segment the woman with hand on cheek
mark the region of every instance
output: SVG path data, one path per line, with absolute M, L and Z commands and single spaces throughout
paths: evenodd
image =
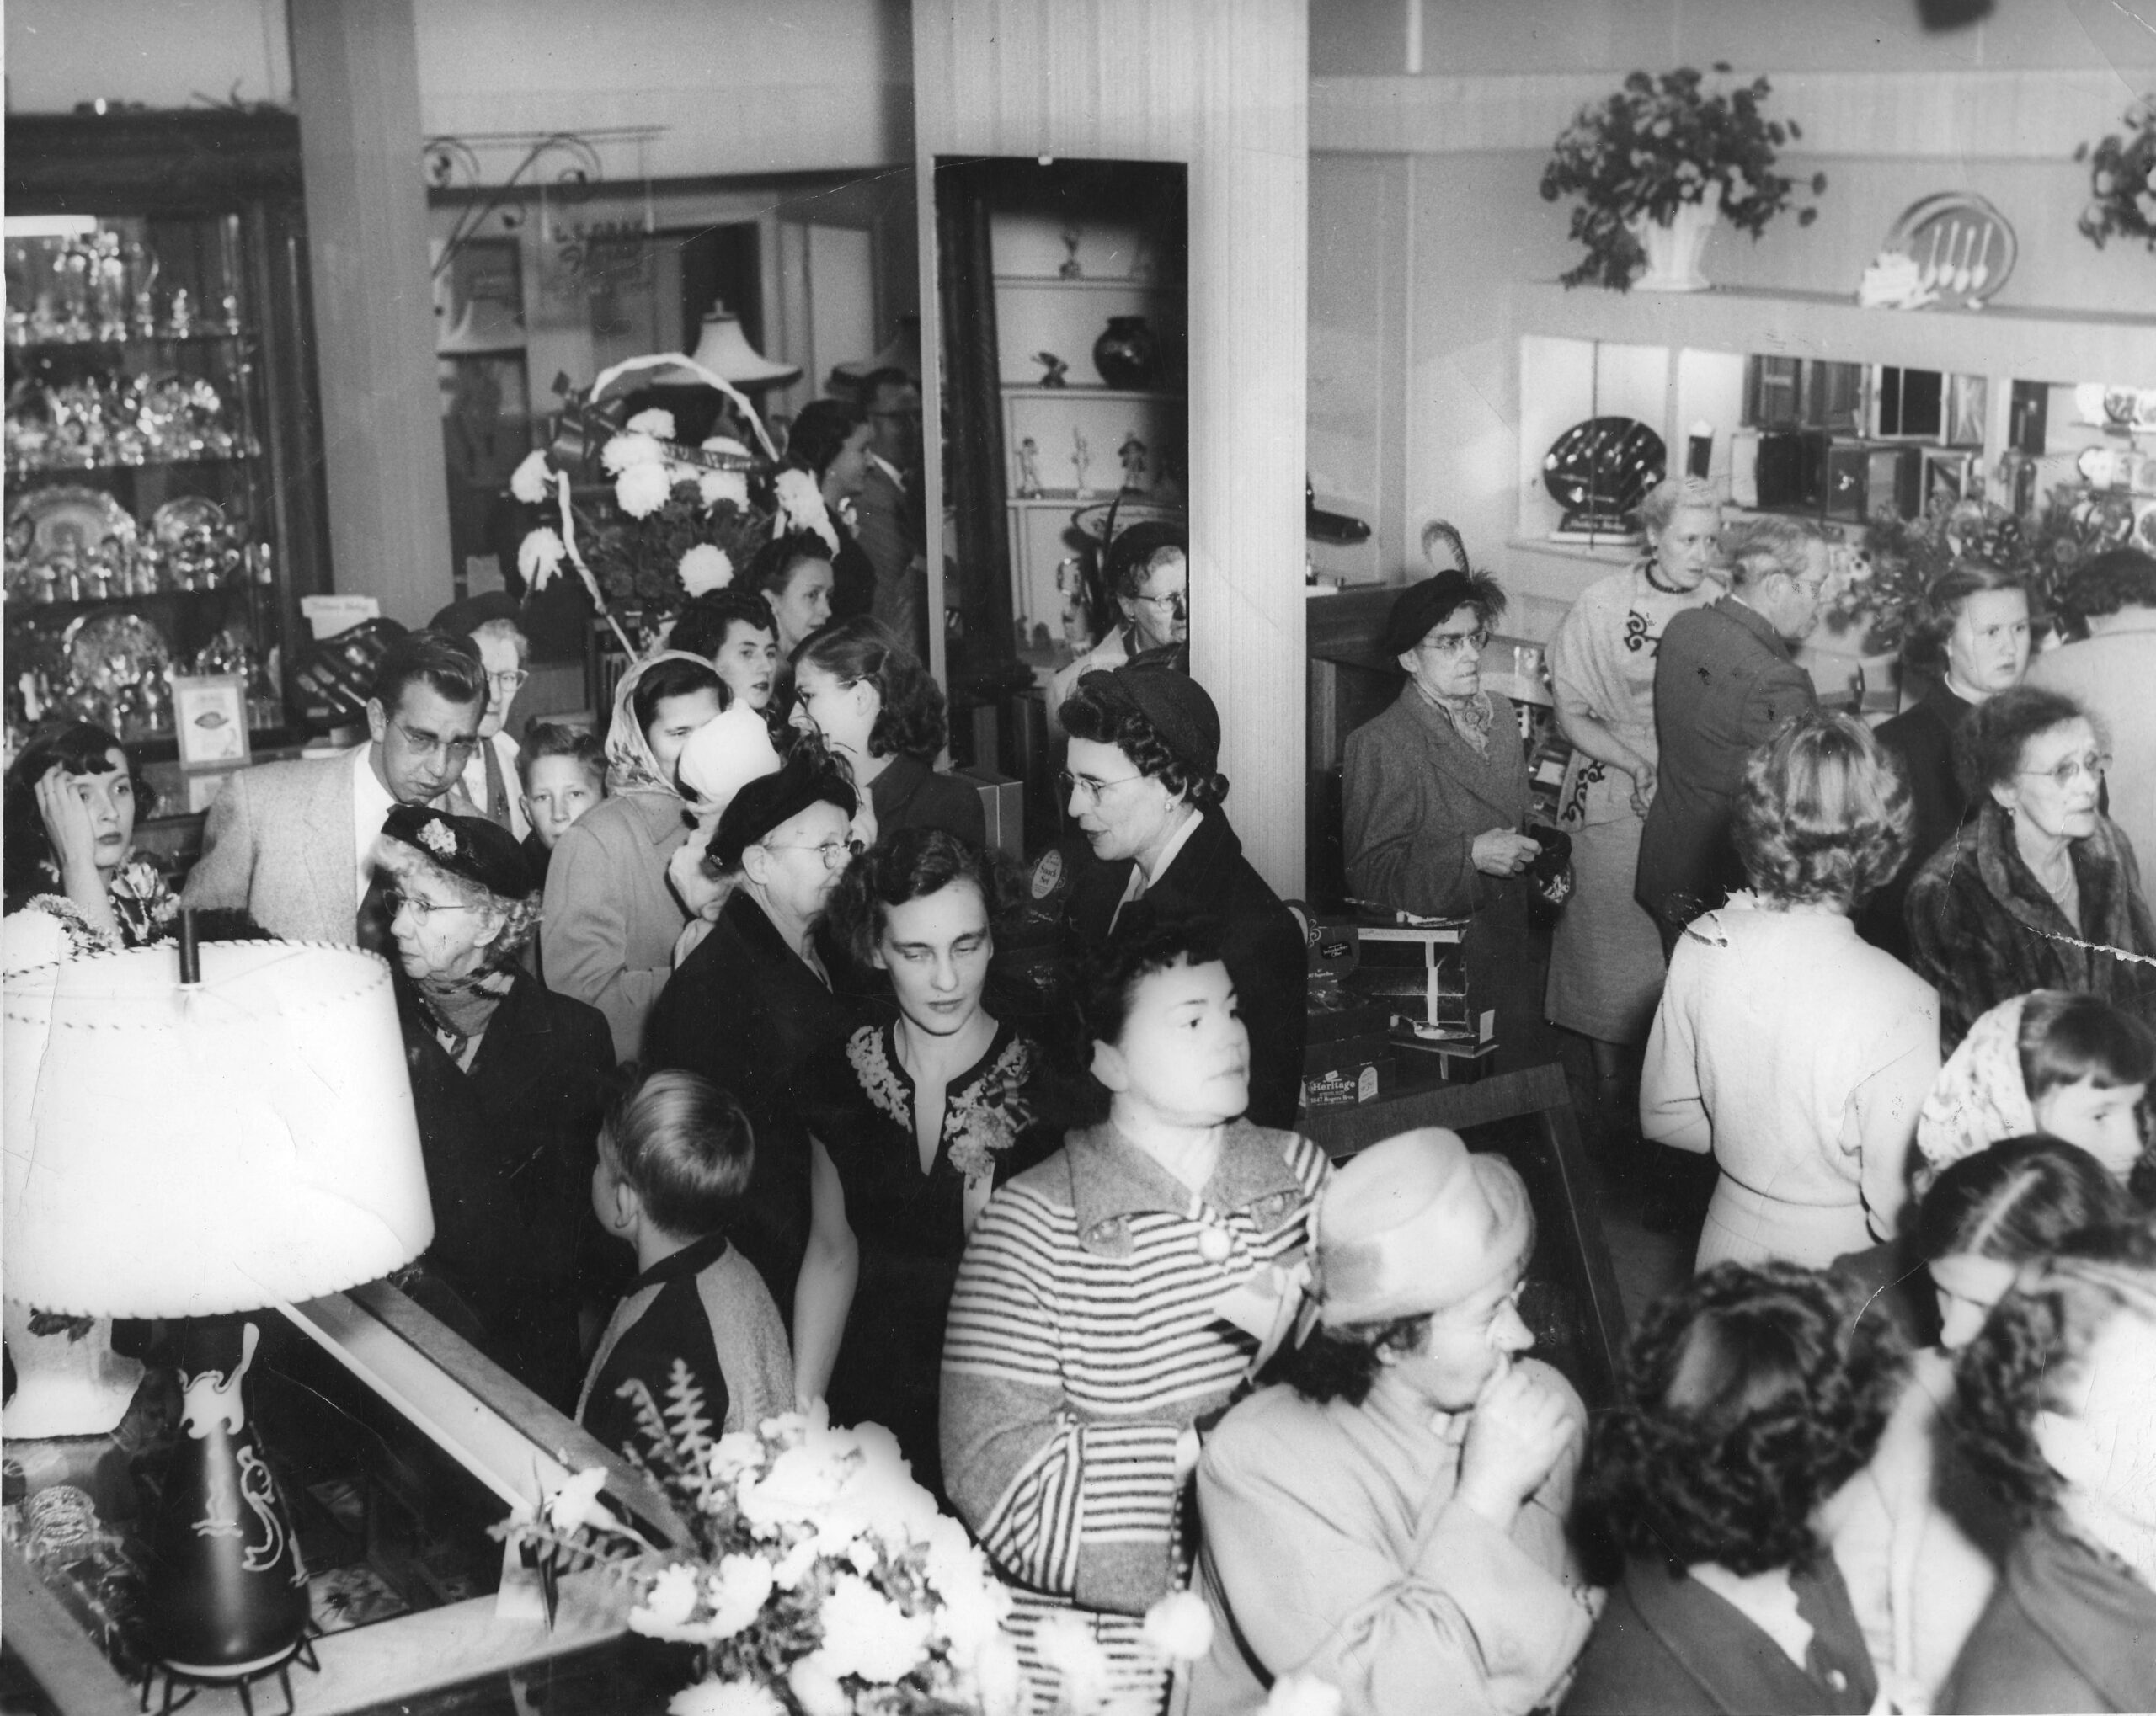
M 168 933 L 178 902 L 153 863 L 131 856 L 134 826 L 150 801 L 123 746 L 109 732 L 89 723 L 77 723 L 40 733 L 27 743 L 7 774 L 4 812 L 5 910 L 11 915 L 29 908 L 56 919 L 71 948 L 79 954 L 141 945 Z

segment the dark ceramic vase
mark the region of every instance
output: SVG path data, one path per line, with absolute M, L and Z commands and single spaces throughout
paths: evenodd
M 205 1679 L 238 1678 L 275 1665 L 299 1647 L 310 1616 L 309 1593 L 293 1530 L 249 1416 L 244 1384 L 259 1335 L 253 1324 L 222 1318 L 190 1324 L 180 1367 L 185 1403 L 152 1543 L 152 1569 L 144 1605 L 151 1644 L 157 1660 L 184 1673 Z
M 1145 316 L 1113 316 L 1093 346 L 1093 360 L 1105 385 L 1118 390 L 1141 391 L 1157 386 L 1161 355 L 1158 338 Z

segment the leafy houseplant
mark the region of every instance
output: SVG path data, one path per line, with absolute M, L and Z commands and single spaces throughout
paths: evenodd
M 1646 254 L 1635 228 L 1643 224 L 1668 225 L 1687 205 L 1718 205 L 1734 226 L 1757 238 L 1773 217 L 1797 205 L 1797 181 L 1774 170 L 1780 145 L 1802 136 L 1798 124 L 1767 119 L 1762 107 L 1771 91 L 1768 79 L 1709 93 L 1697 69 L 1681 67 L 1657 77 L 1636 71 L 1599 106 L 1582 109 L 1561 135 L 1540 184 L 1545 201 L 1577 195 L 1569 236 L 1586 246 L 1587 257 L 1561 278 L 1567 287 L 1591 281 L 1628 290 Z M 1817 209 L 1799 208 L 1799 225 L 1811 225 Z M 1823 173 L 1809 180 L 1814 195 L 1826 188 Z M 1717 62 L 1713 72 L 1726 76 L 1731 67 Z
M 2141 98 L 2123 116 L 2125 135 L 2108 134 L 2094 145 L 2084 142 L 2075 150 L 2075 160 L 2090 162 L 2091 199 L 2078 221 L 2079 231 L 2100 249 L 2111 237 L 2141 241 L 2156 252 L 2156 93 Z

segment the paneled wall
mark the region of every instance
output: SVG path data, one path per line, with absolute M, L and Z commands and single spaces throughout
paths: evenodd
M 1307 0 L 946 0 L 915 8 L 915 127 L 923 221 L 932 221 L 935 157 L 958 155 L 1184 161 L 1190 168 L 1191 594 L 1193 670 L 1219 701 L 1226 730 L 1222 765 L 1234 784 L 1227 808 L 1253 862 L 1284 895 L 1303 891 L 1304 626 L 1302 509 L 1305 461 L 1305 267 L 1309 233 L 1306 154 Z M 923 305 L 935 302 L 934 246 L 924 226 Z M 935 374 L 936 317 L 924 315 L 925 368 Z M 930 459 L 928 515 L 941 516 L 941 476 Z M 928 434 L 939 433 L 931 396 Z

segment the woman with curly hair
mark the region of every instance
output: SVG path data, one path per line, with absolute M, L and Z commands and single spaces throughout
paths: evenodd
M 1699 1276 L 1649 1310 L 1631 1344 L 1621 1404 L 1596 1426 L 1585 1505 L 1604 1521 L 1629 1558 L 1578 1665 L 1566 1716 L 1630 1716 L 1636 1713 L 1809 1716 L 1869 1711 L 1878 1688 L 1854 1612 L 1821 1530 L 1830 1500 L 1874 1453 L 1900 1383 L 1900 1340 L 1881 1319 L 1862 1318 L 1861 1290 L 1833 1277 L 1776 1263 L 1754 1269 L 1724 1263 Z
M 1951 1050 L 1980 1015 L 2011 996 L 2041 988 L 2086 991 L 2156 1024 L 2156 922 L 2144 897 L 2136 852 L 2100 805 L 2110 759 L 2105 736 L 2079 705 L 2057 692 L 2025 686 L 1997 695 L 1972 713 L 1957 740 L 1962 772 L 1984 801 L 1977 816 L 1925 863 L 1910 887 L 1906 909 L 1914 968 L 1937 986 L 1943 1050 Z
M 2054 1258 L 2023 1271 L 1957 1364 L 1954 1430 L 1961 1448 L 2022 1527 L 2000 1580 L 1940 1693 L 1940 1712 L 2149 1711 L 2156 1708 L 2156 1234 L 2144 1224 L 2093 1231 L 2063 1244 Z
M 781 678 L 777 624 L 769 600 L 746 582 L 700 593 L 685 604 L 669 636 L 669 647 L 711 661 L 734 703 L 742 703 L 761 713 L 771 706 Z
M 863 1026 L 808 1058 L 792 1080 L 792 1106 L 810 1137 L 811 1228 L 793 1308 L 798 1388 L 804 1402 L 827 1394 L 835 1420 L 880 1422 L 894 1433 L 919 1482 L 942 1494 L 937 1403 L 945 1319 L 968 1234 L 996 1186 L 1044 1157 L 1059 1141 L 1059 1129 L 1045 1122 L 1040 1090 L 1043 1051 L 988 1011 L 986 989 L 996 926 L 1014 904 L 1012 887 L 995 860 L 939 829 L 912 828 L 887 834 L 847 871 L 830 903 L 829 919 L 860 963 L 889 973 L 897 1016 Z
M 478 1344 L 516 1378 L 562 1410 L 573 1407 L 579 1378 L 578 1262 L 590 1229 L 588 1190 L 615 1060 L 607 1021 L 595 1007 L 549 990 L 518 958 L 538 925 L 540 897 L 520 844 L 505 830 L 481 818 L 451 816 L 423 806 L 397 805 L 388 815 L 375 852 L 394 942 L 395 990 L 436 1227 L 414 1296 L 468 1332 L 476 1322 Z
M 977 848 L 985 843 L 985 821 L 979 795 L 969 784 L 933 770 L 930 763 L 944 745 L 947 733 L 944 693 L 916 659 L 879 621 L 860 616 L 839 621 L 814 635 L 793 654 L 796 699 L 790 720 L 797 731 L 819 735 L 827 750 L 842 760 L 873 808 L 877 831 L 884 834 L 905 828 L 940 828 Z
M 1754 890 L 1695 919 L 1677 947 L 1647 1047 L 1641 1101 L 1641 1129 L 1649 1139 L 1714 1157 L 1720 1171 L 1697 1254 L 1696 1266 L 1780 1258 L 1817 1267 L 1892 1235 L 1905 1194 L 1903 1172 L 1919 1109 L 1939 1069 L 1936 1001 L 1928 984 L 1854 934 L 1851 909 L 1896 871 L 1907 848 L 1908 791 L 1863 723 L 1843 715 L 1801 717 L 1750 756 L 1735 813 L 1734 837 Z
M 178 903 L 155 864 L 131 852 L 136 820 L 154 806 L 154 797 L 120 742 L 100 726 L 79 722 L 41 730 L 27 743 L 7 772 L 4 805 L 5 912 L 12 915 L 29 909 L 56 921 L 59 933 L 50 939 L 56 951 L 62 942 L 75 953 L 92 953 L 141 945 L 168 934 Z
M 1901 766 L 1913 795 L 1911 852 L 1899 871 L 1869 901 L 1858 922 L 1865 939 L 1907 961 L 1909 944 L 1903 909 L 1909 885 L 1924 863 L 1974 814 L 1981 798 L 1956 775 L 1955 740 L 1977 706 L 2020 683 L 2029 665 L 2031 628 L 2029 595 L 2016 575 L 1979 561 L 1962 561 L 1931 581 L 1914 616 L 1902 651 L 1907 666 L 1934 679 L 1932 688 L 1919 702 L 1880 725 L 1876 737 Z

